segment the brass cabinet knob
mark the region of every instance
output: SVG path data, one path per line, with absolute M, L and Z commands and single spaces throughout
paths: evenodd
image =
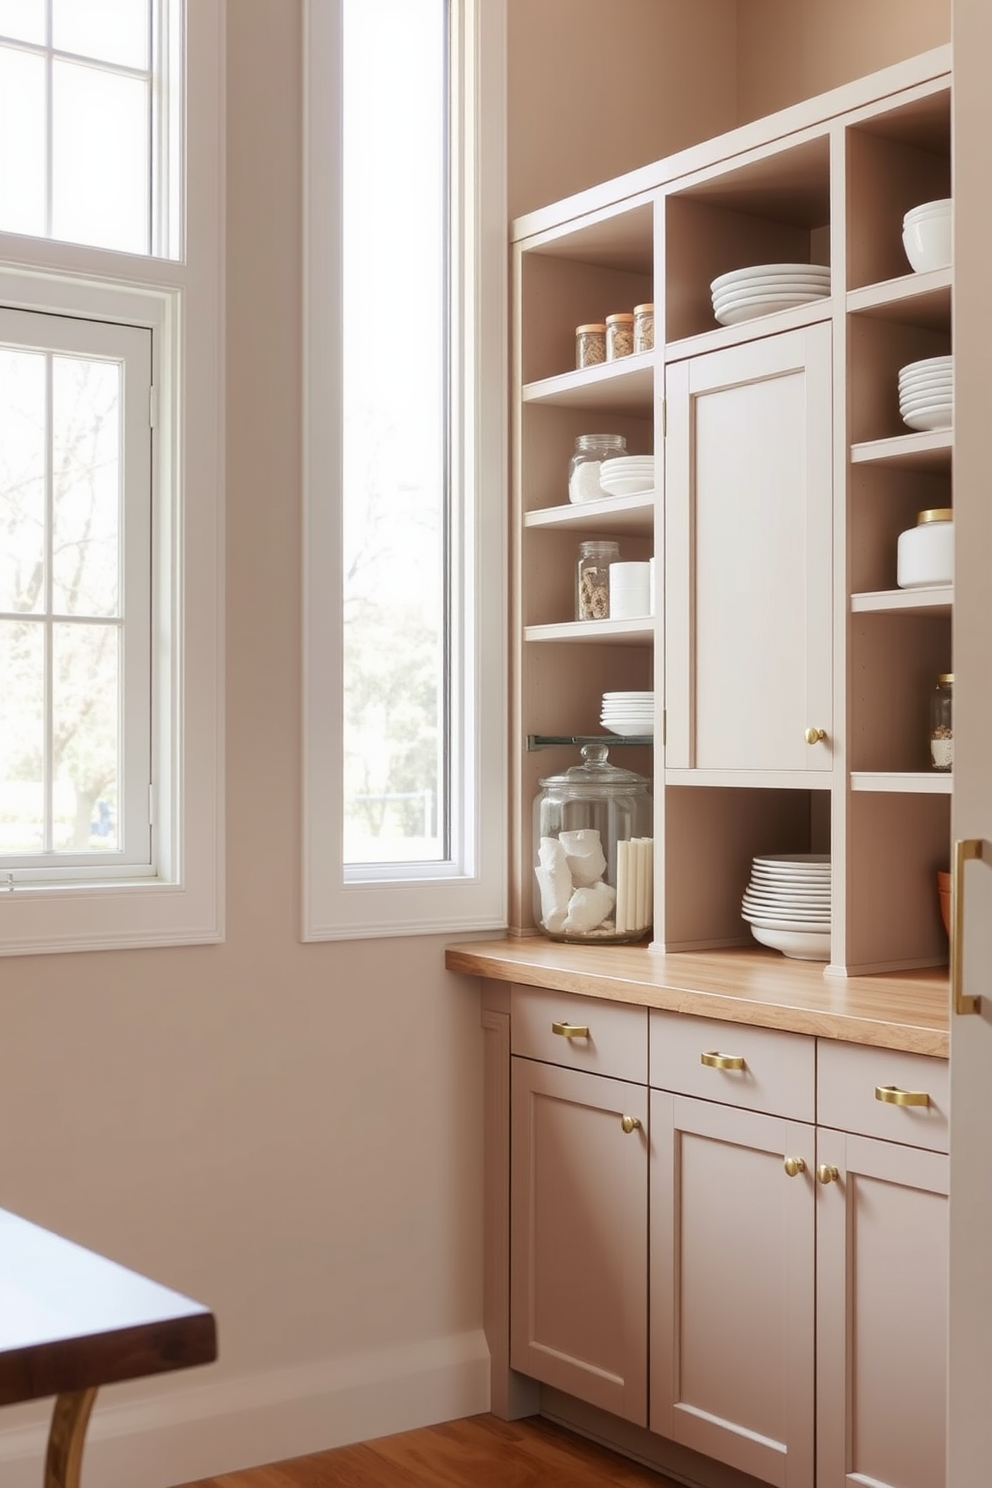
M 801 1157 L 786 1157 L 784 1160 L 784 1168 L 787 1175 L 792 1178 L 806 1172 L 806 1165 L 805 1160 Z
M 588 1026 L 555 1021 L 551 1026 L 552 1033 L 569 1039 L 588 1039 L 590 1035 L 590 1030 Z
M 827 736 L 825 730 L 820 728 L 808 727 L 805 731 L 805 739 L 808 745 L 812 745 L 825 740 Z
M 928 1092 L 905 1090 L 895 1086 L 877 1087 L 874 1092 L 875 1099 L 881 1102 L 902 1106 L 929 1106 L 930 1098 Z
M 700 1061 L 702 1065 L 713 1068 L 727 1070 L 743 1070 L 745 1066 L 744 1056 L 728 1055 L 715 1051 L 701 1052 Z
M 825 1185 L 839 1180 L 839 1171 L 837 1167 L 829 1164 L 820 1164 L 816 1169 L 816 1177 L 818 1182 Z
M 627 1115 L 623 1115 L 621 1119 L 621 1126 L 624 1133 L 629 1134 L 640 1128 L 642 1124 L 638 1117 Z

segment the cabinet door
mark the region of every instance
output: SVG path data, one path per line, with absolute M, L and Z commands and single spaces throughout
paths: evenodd
M 824 771 L 830 768 L 832 551 L 830 327 L 820 324 L 672 364 L 667 370 L 666 513 L 666 764 L 669 768 Z M 825 742 L 806 743 L 808 728 L 825 730 Z
M 817 1185 L 817 1317 L 818 1488 L 849 1488 L 870 1483 L 876 1488 L 941 1488 L 945 1481 L 947 1357 L 948 1159 L 946 1155 L 820 1129 L 817 1162 L 837 1171 L 837 1178 Z
M 808 1488 L 813 1481 L 814 1401 L 814 1128 L 810 1125 L 652 1090 L 650 1429 L 782 1488 Z M 804 1167 L 790 1178 L 784 1159 L 801 1157 Z
M 512 1061 L 511 1234 L 511 1367 L 641 1426 L 646 1424 L 647 1321 L 647 1215 L 648 1107 L 646 1087 L 515 1057 Z M 635 1118 L 638 1125 L 625 1132 L 623 1117 Z

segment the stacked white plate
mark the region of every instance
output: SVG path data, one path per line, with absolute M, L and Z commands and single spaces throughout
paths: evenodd
M 953 360 L 951 354 L 921 360 L 906 365 L 899 370 L 898 379 L 900 413 L 904 422 L 914 430 L 935 430 L 953 427 Z
M 631 495 L 653 490 L 655 482 L 655 463 L 653 455 L 640 456 L 616 456 L 602 462 L 600 474 L 600 485 L 609 496 Z
M 600 723 L 606 730 L 623 737 L 654 736 L 654 691 L 621 691 L 604 693 Z
M 749 923 L 755 939 L 793 958 L 828 961 L 830 953 L 831 897 L 830 857 L 826 854 L 799 853 L 758 856 L 753 859 L 751 877 L 742 899 L 742 918 Z
M 730 325 L 800 305 L 809 301 L 829 297 L 831 291 L 829 266 L 784 263 L 753 266 L 725 273 L 713 280 L 710 287 L 715 318 L 721 325 Z

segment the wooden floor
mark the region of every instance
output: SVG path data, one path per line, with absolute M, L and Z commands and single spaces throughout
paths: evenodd
M 270 1465 L 227 1474 L 187 1488 L 677 1488 L 667 1478 L 570 1433 L 539 1417 L 508 1423 L 489 1415 L 480 1415 Z

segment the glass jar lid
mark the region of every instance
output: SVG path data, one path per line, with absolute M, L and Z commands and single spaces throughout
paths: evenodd
M 602 333 L 606 331 L 605 323 L 590 323 L 576 326 L 576 334 L 591 333 Z
M 628 323 L 632 323 L 634 319 L 633 313 L 629 312 L 619 312 L 606 316 L 606 325 Z
M 644 304 L 636 305 L 634 308 L 634 316 L 654 313 L 654 303 L 646 303 Z
M 953 685 L 954 681 L 954 673 L 949 674 L 938 674 L 937 680 L 938 684 L 949 684 Z
M 651 781 L 638 773 L 609 764 L 608 746 L 604 744 L 587 744 L 580 747 L 584 763 L 571 767 L 563 773 L 540 779 L 541 789 L 553 787 L 564 793 L 587 794 L 605 791 L 620 792 L 639 791 L 648 787 Z
M 922 525 L 939 522 L 949 522 L 953 520 L 953 508 L 943 508 L 941 509 L 929 509 L 919 513 L 917 519 L 917 525 Z

